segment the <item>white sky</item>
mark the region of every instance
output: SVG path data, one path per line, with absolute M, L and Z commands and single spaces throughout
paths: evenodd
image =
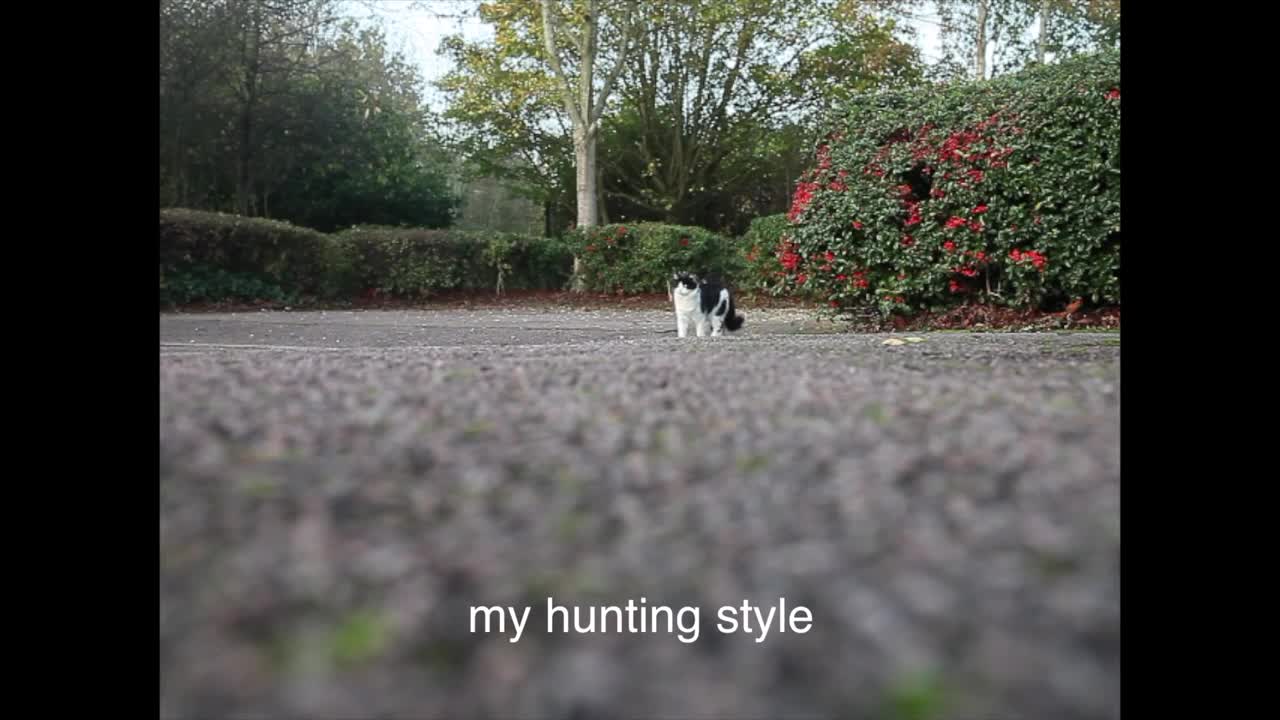
M 434 111 L 443 110 L 441 97 L 429 83 L 448 73 L 451 63 L 445 58 L 435 54 L 443 37 L 458 33 L 471 40 L 492 37 L 491 29 L 474 17 L 477 0 L 425 0 L 416 3 L 412 0 L 362 0 L 349 5 L 349 14 L 358 17 L 370 17 L 371 11 L 382 20 L 391 48 L 404 52 L 405 56 L 416 61 L 426 84 L 426 98 Z M 917 44 L 926 62 L 934 62 L 941 54 L 938 19 L 933 3 L 929 2 L 914 14 L 910 23 L 917 31 Z

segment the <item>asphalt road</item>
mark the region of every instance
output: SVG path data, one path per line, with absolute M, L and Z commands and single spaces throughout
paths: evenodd
M 160 316 L 162 717 L 825 717 L 959 720 L 1118 718 L 1119 693 L 1119 333 L 842 335 L 794 311 L 751 311 L 744 330 L 723 338 L 676 340 L 673 319 L 661 311 L 473 310 Z M 546 606 L 592 609 L 596 632 L 577 632 Z M 477 606 L 510 608 L 487 632 Z

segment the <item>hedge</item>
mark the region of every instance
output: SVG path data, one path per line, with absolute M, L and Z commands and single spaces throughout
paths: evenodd
M 646 223 L 631 224 L 613 224 L 574 230 L 565 237 L 568 245 L 580 258 L 580 275 L 585 289 L 600 292 L 641 293 L 667 292 L 670 275 L 675 271 L 709 272 L 730 280 L 740 275 L 745 267 L 740 245 L 733 240 L 699 227 Z
M 940 308 L 966 298 L 1021 307 L 1056 305 L 1070 298 L 1120 303 L 1120 64 L 1117 52 L 1079 58 L 990 81 L 862 98 L 850 103 L 817 151 L 816 163 L 797 186 L 788 218 L 791 228 L 777 248 L 779 289 L 805 292 L 841 308 L 871 302 L 887 312 Z
M 740 284 L 740 291 L 779 294 L 782 289 L 782 267 L 776 250 L 789 229 L 789 223 L 785 213 L 754 218 L 740 242 L 744 257 L 744 272 Z
M 372 295 L 402 298 L 424 298 L 447 290 L 561 290 L 571 283 L 574 252 L 580 256 L 585 289 L 599 292 L 664 293 L 672 270 L 704 271 L 718 274 L 742 292 L 776 291 L 778 260 L 770 251 L 788 226 L 784 215 L 758 218 L 741 239 L 728 238 L 697 227 L 644 223 L 631 225 L 617 224 L 575 231 L 562 239 L 510 234 L 360 225 L 331 235 L 277 221 L 182 209 L 160 210 L 159 256 L 161 305 L 216 301 L 268 301 L 301 303 L 309 299 L 340 300 Z
M 485 233 L 361 226 L 331 235 L 277 221 L 182 209 L 160 210 L 159 248 L 161 305 L 209 301 L 298 301 L 305 298 L 348 299 L 373 293 L 399 297 L 424 297 L 445 290 L 488 290 L 559 289 L 567 286 L 572 268 L 572 251 L 560 240 L 501 233 Z
M 436 292 L 448 290 L 515 289 L 559 289 L 567 285 L 572 267 L 572 256 L 567 247 L 555 240 L 505 233 L 487 233 L 381 227 L 358 227 L 336 234 L 340 266 L 333 270 L 342 279 L 339 285 L 348 292 L 374 290 L 395 297 L 426 297 Z
M 326 267 L 330 263 L 328 238 L 321 233 L 284 222 L 181 209 L 160 210 L 159 240 L 160 298 L 162 303 L 179 303 L 215 299 L 261 299 L 282 300 L 300 294 L 322 293 Z

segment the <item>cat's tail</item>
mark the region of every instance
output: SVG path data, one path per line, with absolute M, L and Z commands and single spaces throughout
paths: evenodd
M 728 306 L 724 322 L 725 328 L 730 331 L 737 331 L 743 326 L 745 319 L 743 315 L 736 313 L 734 302 L 732 294 L 730 294 Z

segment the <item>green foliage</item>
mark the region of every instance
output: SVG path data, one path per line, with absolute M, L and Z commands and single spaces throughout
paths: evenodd
M 426 297 L 443 290 L 473 289 L 482 264 L 480 244 L 461 234 L 437 229 L 408 229 L 374 226 L 361 226 L 338 233 L 335 238 L 343 254 L 348 258 L 351 277 L 344 285 L 395 297 Z
M 163 305 L 226 301 L 254 301 L 297 302 L 307 298 L 347 299 L 377 295 L 404 298 L 425 298 L 444 290 L 559 290 L 567 284 L 572 268 L 572 251 L 563 241 L 515 234 L 361 226 L 331 236 L 282 222 L 191 210 L 161 210 L 159 242 L 160 301 Z
M 790 239 L 778 248 L 789 286 L 844 307 L 870 301 L 886 311 L 938 308 L 967 297 L 1019 306 L 1045 305 L 1080 296 L 1101 304 L 1120 302 L 1120 69 L 1118 53 L 1109 51 L 987 82 L 942 87 L 929 92 L 883 94 L 852 101 L 818 152 L 818 163 L 798 184 L 789 216 L 793 223 Z
M 798 4 L 781 0 L 700 0 L 680 3 L 638 3 L 646 32 L 637 37 L 616 84 L 617 106 L 604 114 L 597 142 L 602 220 L 696 225 L 730 233 L 742 232 L 751 216 L 785 209 L 790 181 L 799 170 L 812 139 L 812 119 L 839 97 L 827 92 L 836 83 L 847 92 L 918 82 L 922 75 L 919 54 L 892 24 L 879 21 L 858 4 L 832 0 Z M 450 101 L 446 117 L 455 121 L 459 148 L 479 173 L 500 177 L 553 212 L 553 232 L 566 224 L 557 219 L 577 206 L 574 150 L 561 89 L 546 61 L 538 3 L 501 0 L 481 4 L 478 16 L 493 27 L 493 38 L 474 42 L 455 35 L 441 45 L 456 67 L 438 83 Z M 613 66 L 620 48 L 619 29 L 605 19 L 595 63 L 598 73 Z
M 421 78 L 414 64 L 389 50 L 383 33 L 340 18 L 343 8 L 339 0 L 292 0 L 282 3 L 259 0 L 166 0 L 160 7 L 160 206 L 229 211 L 248 217 L 273 217 L 327 232 L 357 223 L 441 227 L 451 224 L 459 201 L 448 188 L 449 159 L 442 152 L 419 89 Z
M 782 277 L 784 273 L 776 251 L 790 227 L 786 215 L 780 213 L 754 219 L 742 239 L 740 245 L 743 256 L 744 271 L 740 285 L 742 291 L 760 292 L 778 295 L 784 284 Z
M 500 289 L 560 289 L 567 282 L 572 265 L 572 255 L 561 241 L 506 233 L 488 233 L 364 226 L 350 229 L 336 235 L 344 265 L 343 287 L 364 292 L 372 291 L 395 297 L 427 297 L 439 291 Z
M 304 293 L 319 293 L 322 288 L 328 250 L 326 237 L 320 233 L 283 222 L 188 210 L 160 210 L 158 247 L 161 303 L 234 299 L 239 300 L 258 299 L 282 300 Z
M 731 283 L 743 272 L 743 261 L 736 242 L 701 228 L 653 223 L 640 223 L 635 225 L 615 224 L 575 230 L 566 236 L 566 243 L 580 259 L 584 286 L 588 290 L 603 292 L 642 293 L 666 292 L 671 274 L 675 271 L 709 272 L 718 274 Z

